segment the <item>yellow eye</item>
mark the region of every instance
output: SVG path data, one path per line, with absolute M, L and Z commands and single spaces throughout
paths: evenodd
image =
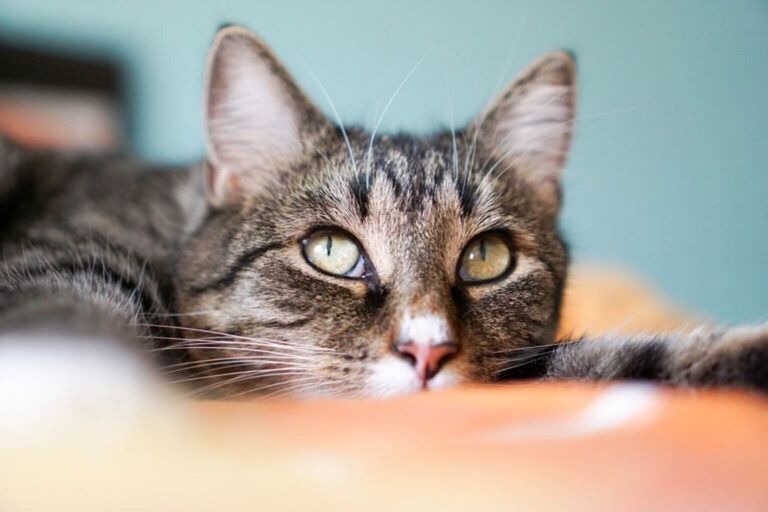
M 339 231 L 321 231 L 311 235 L 302 241 L 304 256 L 311 265 L 323 272 L 334 275 L 350 277 L 363 277 L 365 266 L 358 244 L 351 236 Z
M 468 244 L 462 255 L 459 270 L 459 277 L 464 281 L 470 283 L 478 283 L 492 280 L 501 276 L 509 270 L 513 262 L 513 256 L 508 241 L 500 235 L 492 233 L 486 233 L 476 238 Z

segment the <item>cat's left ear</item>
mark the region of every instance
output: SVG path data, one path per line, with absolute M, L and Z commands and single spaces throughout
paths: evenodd
M 575 66 L 572 57 L 564 52 L 553 52 L 543 56 L 530 65 L 514 80 L 501 93 L 468 128 L 471 137 L 477 137 L 477 142 L 490 152 L 495 173 L 508 172 L 515 175 L 531 184 L 545 207 L 555 214 L 560 206 L 560 180 L 570 144 L 575 114 Z
M 251 32 L 240 26 L 227 26 L 218 32 L 209 53 L 206 74 L 205 105 L 206 134 L 208 155 L 208 195 L 212 204 L 221 205 L 241 197 L 262 193 L 285 172 L 304 158 L 307 142 L 330 125 L 325 117 L 307 98 L 269 48 Z

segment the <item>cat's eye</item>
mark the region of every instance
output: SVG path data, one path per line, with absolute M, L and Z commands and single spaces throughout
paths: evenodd
M 365 270 L 365 263 L 358 242 L 350 235 L 341 231 L 333 230 L 324 230 L 313 233 L 302 241 L 304 255 L 309 264 L 322 272 L 334 275 L 355 278 L 363 277 Z
M 473 284 L 491 281 L 503 276 L 511 269 L 514 263 L 514 257 L 509 240 L 504 235 L 492 232 L 482 234 L 475 238 L 466 246 L 461 257 L 458 273 L 462 281 Z

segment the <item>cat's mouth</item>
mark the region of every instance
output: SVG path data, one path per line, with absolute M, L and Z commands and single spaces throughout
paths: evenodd
M 384 357 L 374 363 L 365 384 L 366 394 L 378 397 L 385 397 L 401 395 L 424 391 L 440 390 L 456 386 L 464 380 L 452 365 L 448 364 L 442 366 L 435 372 L 430 374 L 420 373 L 418 368 L 408 361 L 393 355 Z

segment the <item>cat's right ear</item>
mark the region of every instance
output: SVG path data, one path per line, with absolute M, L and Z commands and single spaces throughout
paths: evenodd
M 247 29 L 237 26 L 227 26 L 218 32 L 209 53 L 206 74 L 205 105 L 206 138 L 208 155 L 207 178 L 209 201 L 216 206 L 262 192 L 278 179 L 279 174 L 289 169 L 303 159 L 306 139 L 326 127 L 328 122 L 294 82 L 285 68 L 266 45 Z

